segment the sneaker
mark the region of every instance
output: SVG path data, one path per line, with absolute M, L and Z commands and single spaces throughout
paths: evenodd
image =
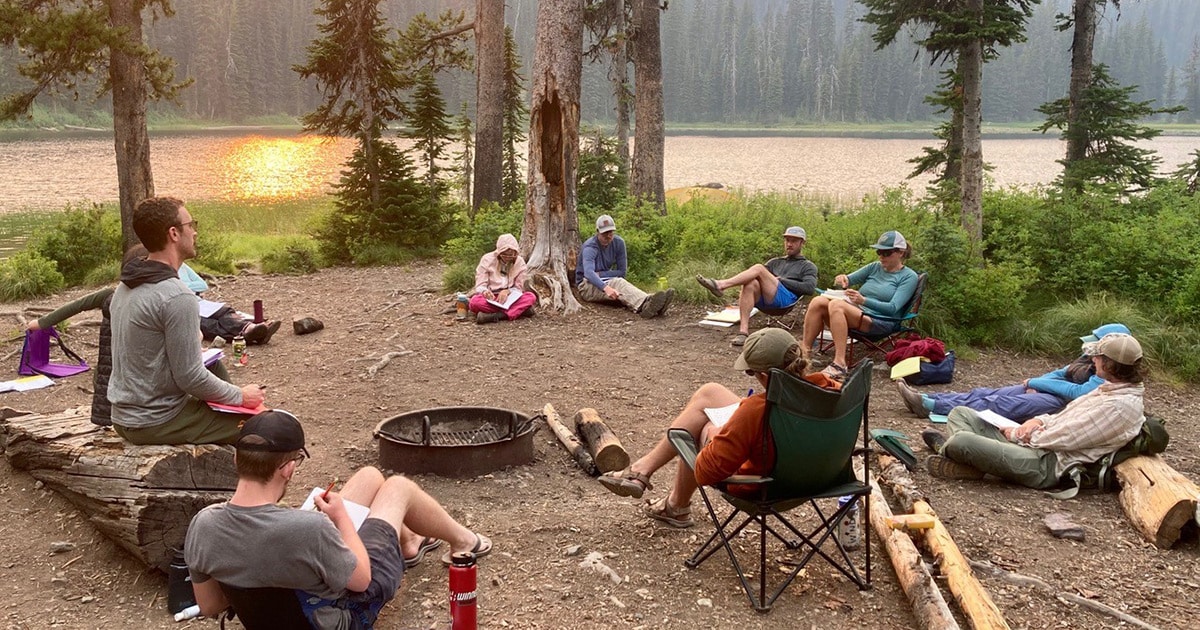
M 667 291 L 659 291 L 648 296 L 643 302 L 637 313 L 643 318 L 652 318 L 658 316 L 670 299 Z
M 929 410 L 925 408 L 923 396 L 911 389 L 905 381 L 901 379 L 895 379 L 896 386 L 902 400 L 909 411 L 920 418 L 928 418 L 930 414 Z
M 476 316 L 476 324 L 485 324 L 498 322 L 506 318 L 505 314 L 501 312 L 487 313 L 479 312 Z
M 862 541 L 860 523 L 860 510 L 856 503 L 854 506 L 839 523 L 835 531 L 835 535 L 840 546 L 847 551 L 857 550 L 862 545 Z
M 929 449 L 935 454 L 940 453 L 942 448 L 946 442 L 946 436 L 940 431 L 933 428 L 928 428 L 921 431 L 921 438 Z
M 985 473 L 972 466 L 960 463 L 940 455 L 932 455 L 926 461 L 927 470 L 931 476 L 944 479 L 957 480 L 978 480 L 983 478 Z

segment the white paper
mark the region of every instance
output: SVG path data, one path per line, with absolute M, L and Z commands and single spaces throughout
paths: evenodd
M 0 392 L 16 391 L 21 392 L 33 390 L 51 386 L 55 384 L 53 380 L 46 376 L 41 374 L 33 376 L 25 377 L 3 382 L 0 382 Z
M 704 408 L 704 413 L 712 424 L 718 428 L 723 427 L 729 421 L 735 410 L 739 407 L 740 402 L 726 406 L 717 408 Z
M 218 361 L 224 356 L 222 349 L 218 348 L 210 348 L 202 351 L 202 361 L 205 366 L 209 366 Z
M 707 322 L 712 322 L 730 324 L 736 323 L 740 321 L 740 309 L 736 306 L 729 306 L 720 311 L 707 312 L 702 322 L 706 325 L 716 325 Z M 757 308 L 752 308 L 750 315 L 751 318 L 759 312 Z
M 509 309 L 522 294 L 523 292 L 517 289 L 510 289 L 506 301 L 502 303 L 495 300 L 487 300 L 487 303 L 497 306 L 505 310 Z
M 705 319 L 698 322 L 700 326 L 706 326 L 722 328 L 728 328 L 733 326 L 735 322 L 724 322 L 712 320 Z
M 1013 428 L 1019 427 L 1020 424 L 1010 419 L 1000 415 L 990 410 L 977 411 L 981 419 L 1000 429 Z
M 198 298 L 199 313 L 200 317 L 210 317 L 221 308 L 225 306 L 225 303 L 206 300 L 202 298 Z
M 350 517 L 356 529 L 359 529 L 369 514 L 369 508 L 343 498 L 343 502 L 347 513 Z M 315 500 L 316 496 L 325 492 L 326 488 L 314 487 L 300 508 L 301 510 L 316 511 Z
M 845 290 L 837 289 L 829 289 L 822 292 L 821 295 L 829 299 L 836 299 L 847 300 Z

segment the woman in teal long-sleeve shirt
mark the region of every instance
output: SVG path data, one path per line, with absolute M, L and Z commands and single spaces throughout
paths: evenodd
M 876 250 L 879 260 L 868 264 L 848 275 L 836 275 L 835 284 L 846 291 L 840 297 L 819 296 L 812 299 L 806 313 L 801 348 L 807 355 L 824 328 L 828 327 L 833 338 L 835 353 L 832 363 L 824 370 L 825 374 L 839 381 L 847 373 L 846 354 L 850 330 L 856 330 L 874 336 L 886 335 L 897 329 L 906 307 L 917 289 L 918 274 L 904 264 L 911 254 L 911 247 L 899 231 L 887 231 L 870 247 Z M 857 291 L 848 287 L 858 285 Z

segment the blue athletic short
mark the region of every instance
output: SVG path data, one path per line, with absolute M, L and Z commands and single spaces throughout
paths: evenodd
M 782 309 L 788 308 L 794 305 L 798 300 L 797 296 L 790 291 L 784 284 L 780 283 L 777 288 L 774 299 L 770 303 L 766 303 L 760 298 L 756 302 L 755 306 L 759 308 Z

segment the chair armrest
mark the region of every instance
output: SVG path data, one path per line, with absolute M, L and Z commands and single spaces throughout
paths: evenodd
M 668 439 L 688 468 L 694 471 L 698 449 L 694 439 L 688 431 L 678 428 L 673 428 L 668 430 L 667 435 Z
M 774 479 L 769 477 L 754 475 L 736 474 L 728 477 L 719 483 L 727 485 L 733 484 L 742 485 L 760 485 L 772 483 Z

